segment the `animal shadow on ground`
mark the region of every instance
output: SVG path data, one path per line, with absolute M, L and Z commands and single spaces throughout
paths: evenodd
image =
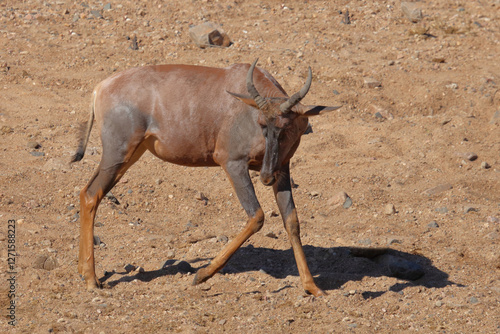
M 448 280 L 449 275 L 432 265 L 432 261 L 423 256 L 411 254 L 387 248 L 373 248 L 339 247 L 325 248 L 306 245 L 304 249 L 311 271 L 318 286 L 327 291 L 341 288 L 346 282 L 360 280 L 366 276 L 371 277 L 393 276 L 402 279 L 385 291 L 363 291 L 362 296 L 366 299 L 378 297 L 389 291 L 398 292 L 410 286 L 417 286 L 441 288 L 450 285 L 462 286 Z M 292 250 L 278 250 L 248 245 L 239 249 L 219 274 L 228 275 L 254 271 L 262 271 L 275 278 L 283 279 L 289 276 L 299 276 Z M 115 275 L 122 276 L 105 284 L 111 288 L 121 283 L 130 282 L 136 279 L 144 282 L 148 282 L 163 276 L 197 271 L 187 261 L 167 260 L 161 269 L 143 272 L 138 272 L 134 275 L 128 275 L 130 271 L 106 273 L 100 282 L 105 282 Z M 199 258 L 189 261 L 193 263 L 208 260 Z

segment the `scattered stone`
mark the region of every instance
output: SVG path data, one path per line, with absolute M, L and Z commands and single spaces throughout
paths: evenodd
M 268 232 L 265 236 L 270 238 L 277 239 L 278 239 L 277 235 L 273 232 Z
M 432 228 L 438 228 L 439 226 L 436 221 L 431 221 L 427 226 L 427 227 Z
M 312 197 L 318 197 L 319 196 L 319 192 L 315 191 L 311 191 L 310 194 Z
M 446 88 L 455 90 L 458 89 L 458 84 L 454 83 L 452 83 L 447 85 L 446 84 Z
M 279 215 L 278 211 L 277 213 L 275 209 L 273 209 L 269 211 L 268 214 L 269 217 L 278 217 Z
M 493 115 L 491 119 L 490 124 L 499 124 L 500 122 L 500 110 L 496 111 Z
M 138 267 L 135 268 L 134 272 L 139 273 L 144 273 L 145 271 L 143 267 L 138 266 Z
M 366 245 L 370 245 L 372 243 L 371 239 L 367 238 L 368 239 L 363 239 L 358 241 L 359 244 Z
M 388 244 L 389 246 L 393 244 L 402 244 L 402 241 L 396 238 L 389 238 L 388 240 Z
M 483 169 L 487 169 L 491 168 L 491 164 L 490 166 L 487 162 L 483 161 L 481 164 L 481 168 Z
M 441 57 L 434 57 L 436 58 L 432 58 L 432 62 L 439 63 L 445 63 L 445 58 Z
M 105 10 L 111 10 L 111 8 L 112 8 L 110 3 L 108 3 L 104 5 L 103 8 Z
M 111 202 L 117 205 L 121 204 L 120 203 L 117 198 L 113 195 L 111 191 L 109 191 L 105 196 L 106 199 Z
M 98 10 L 91 10 L 91 14 L 97 19 L 103 19 L 103 17 L 100 11 Z
M 443 302 L 439 300 L 435 302 L 435 306 L 437 307 L 441 307 L 443 304 Z
M 225 244 L 229 241 L 228 237 L 225 235 L 221 235 L 217 237 L 217 242 L 219 242 Z
M 57 268 L 58 264 L 55 258 L 51 256 L 43 255 L 39 255 L 35 260 L 33 263 L 33 268 L 38 269 L 43 269 L 49 271 L 53 270 L 53 269 Z
M 344 13 L 344 17 L 342 21 L 342 23 L 347 25 L 352 23 L 351 22 L 350 17 L 349 10 L 346 10 Z
M 205 22 L 199 25 L 194 26 L 189 29 L 189 33 L 191 38 L 196 45 L 201 48 L 204 48 L 212 46 L 219 46 L 226 47 L 230 46 L 231 42 L 230 38 L 225 32 L 220 25 L 212 22 Z
M 224 325 L 225 325 L 227 321 L 225 320 L 227 319 L 221 319 L 218 323 L 218 324 L 223 326 Z
M 131 41 L 131 45 L 128 47 L 132 50 L 139 50 L 138 42 L 137 37 L 135 34 L 130 37 L 127 38 Z
M 371 105 L 372 108 L 374 113 L 374 117 L 378 119 L 383 120 L 387 119 L 390 120 L 394 119 L 394 117 L 390 112 L 383 108 L 379 106 L 375 105 Z
M 44 171 L 48 172 L 56 170 L 57 171 L 67 172 L 70 171 L 71 167 L 68 161 L 65 161 L 61 159 L 54 158 L 50 158 L 42 167 L 41 169 Z
M 384 207 L 384 213 L 387 215 L 392 215 L 396 213 L 397 212 L 394 205 L 390 203 L 388 204 Z
M 490 223 L 499 223 L 500 221 L 500 219 L 496 217 L 492 216 L 488 216 L 487 218 L 487 222 Z
M 34 141 L 28 141 L 27 146 L 29 148 L 33 149 L 37 149 L 41 148 L 41 146 L 38 142 Z
M 180 272 L 189 273 L 193 273 L 196 271 L 188 262 L 179 260 L 177 261 L 175 261 L 172 265 L 177 267 L 178 271 Z
M 476 153 L 472 152 L 467 152 L 463 153 L 458 153 L 458 155 L 459 155 L 470 161 L 475 161 L 478 157 L 478 155 Z
M 465 208 L 464 206 L 464 213 L 466 214 L 470 212 L 476 212 L 480 211 L 476 208 L 470 206 L 466 206 Z
M 194 228 L 198 227 L 198 224 L 195 223 L 190 220 L 186 223 L 185 228 L 188 229 Z
M 101 243 L 100 237 L 96 235 L 94 235 L 93 239 L 93 243 L 95 246 L 99 246 Z
M 349 197 L 347 197 L 343 205 L 343 208 L 347 209 L 351 207 L 352 205 L 352 199 Z
M 166 257 L 169 259 L 171 259 L 175 257 L 175 251 L 173 250 L 168 250 L 166 254 Z
M 435 211 L 439 213 L 444 214 L 448 212 L 448 208 L 446 207 L 438 207 L 440 208 L 436 208 Z
M 425 273 L 422 267 L 418 263 L 404 259 L 400 257 L 388 254 L 384 254 L 373 258 L 375 262 L 385 267 L 389 271 L 391 276 L 407 280 L 416 280 L 422 277 Z
M 369 88 L 373 88 L 380 87 L 382 85 L 381 82 L 375 79 L 370 77 L 366 77 L 365 79 L 364 77 L 364 85 Z
M 431 188 L 430 188 L 424 191 L 423 194 L 430 196 L 438 194 L 452 189 L 454 187 L 450 184 L 442 184 L 435 187 Z
M 471 297 L 469 300 L 469 301 L 471 304 L 475 304 L 479 303 L 479 302 L 478 298 L 474 297 Z
M 30 155 L 37 157 L 42 157 L 46 155 L 44 154 L 46 153 L 37 151 L 33 151 L 29 153 L 32 154 Z
M 401 9 L 402 11 L 405 15 L 411 22 L 416 23 L 422 20 L 423 15 L 421 9 L 417 7 L 415 3 L 411 2 L 402 2 L 401 5 Z
M 135 266 L 131 264 L 128 264 L 124 266 L 124 270 L 128 273 L 129 273 L 136 270 L 136 266 Z
M 341 191 L 336 194 L 328 201 L 328 205 L 332 206 L 333 208 L 334 209 L 340 206 L 344 206 L 345 209 L 349 198 L 350 201 L 350 199 L 346 192 Z M 351 200 L 347 207 L 347 208 L 351 206 L 352 204 L 352 200 Z

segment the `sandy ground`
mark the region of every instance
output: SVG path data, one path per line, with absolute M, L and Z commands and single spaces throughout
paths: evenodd
M 24 333 L 70 332 L 83 333 L 182 332 L 323 333 L 359 332 L 500 333 L 500 96 L 498 92 L 500 81 L 500 1 L 421 1 L 413 3 L 424 12 L 421 21 L 412 24 L 401 10 L 400 1 L 179 1 L 106 2 L 9 0 L 0 3 L 0 250 L 2 269 L 0 275 L 1 331 Z M 270 189 L 263 186 L 254 175 L 256 191 L 266 214 L 266 226 L 249 240 L 219 274 L 200 286 L 191 286 L 193 275 L 188 269 L 204 266 L 242 229 L 246 216 L 221 168 L 189 168 L 163 163 L 147 152 L 112 191 L 118 201 L 104 200 L 97 215 L 95 233 L 102 243 L 96 247 L 96 269 L 106 288 L 89 293 L 77 272 L 79 232 L 79 190 L 86 184 L 99 162 L 101 151 L 97 130 L 93 132 L 84 160 L 69 167 L 68 162 L 77 145 L 78 126 L 87 119 L 92 89 L 99 82 L 117 71 L 148 64 L 181 63 L 220 67 L 239 62 L 251 62 L 259 56 L 261 64 L 291 93 L 301 88 L 309 65 L 315 77 L 305 104 L 344 105 L 341 109 L 311 120 L 314 133 L 305 136 L 292 162 L 292 176 L 297 186 L 294 191 L 306 254 L 318 285 L 329 294 L 319 299 L 304 294 L 285 231 Z M 389 255 L 420 267 L 425 274 L 417 280 L 398 279 L 384 264 L 358 255 L 354 248 L 388 248 Z M 231 47 L 198 49 L 189 38 L 188 27 L 207 21 L 221 23 L 233 42 Z M 7 244 L 15 240 L 15 326 L 9 325 L 9 273 Z M 331 204 L 341 190 L 353 200 L 349 209 Z M 8 221 L 16 221 L 15 238 L 8 235 Z M 207 204 L 196 199 L 198 191 L 206 195 Z M 351 24 L 343 24 L 348 9 Z M 130 48 L 136 36 L 139 49 Z

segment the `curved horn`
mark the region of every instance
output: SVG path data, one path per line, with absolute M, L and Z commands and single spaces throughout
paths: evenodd
M 294 94 L 294 95 L 285 102 L 280 105 L 280 109 L 283 113 L 287 113 L 291 111 L 291 109 L 303 99 L 308 92 L 310 88 L 312 81 L 312 71 L 310 66 L 308 69 L 308 76 L 305 84 L 299 92 Z
M 262 97 L 260 95 L 254 85 L 253 80 L 253 73 L 258 60 L 258 57 L 253 63 L 250 68 L 248 72 L 246 80 L 247 88 L 247 89 L 249 93 L 252 98 L 256 102 L 259 109 L 262 109 L 267 103 L 267 101 Z

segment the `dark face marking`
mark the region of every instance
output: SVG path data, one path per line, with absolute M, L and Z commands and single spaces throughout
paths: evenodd
M 277 179 L 277 174 L 281 166 L 281 160 L 285 152 L 280 152 L 283 148 L 284 141 L 292 139 L 286 136 L 292 122 L 291 118 L 280 115 L 273 117 L 267 117 L 262 114 L 259 117 L 258 122 L 262 129 L 262 132 L 265 138 L 265 151 L 260 174 L 260 178 L 262 183 L 267 186 L 273 185 Z

